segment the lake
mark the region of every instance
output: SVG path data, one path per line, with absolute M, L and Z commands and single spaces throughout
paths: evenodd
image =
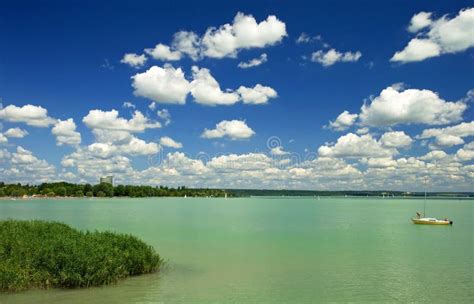
M 416 211 L 423 210 L 423 199 L 330 198 L 266 197 L 258 198 L 214 199 L 208 198 L 86 199 L 0 201 L 0 219 L 41 219 L 61 221 L 80 229 L 110 230 L 136 235 L 154 247 L 169 262 L 160 273 L 131 278 L 111 286 L 85 289 L 67 290 L 30 291 L 14 294 L 0 294 L 0 303 L 303 303 L 326 302 L 448 302 L 457 303 L 474 301 L 473 200 L 427 200 L 427 215 L 441 218 L 448 217 L 454 220 L 454 226 L 429 226 L 415 225 L 410 222 Z

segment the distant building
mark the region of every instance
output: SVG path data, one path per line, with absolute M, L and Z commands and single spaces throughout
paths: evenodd
M 103 176 L 105 177 L 101 177 L 100 180 L 100 184 L 105 183 L 107 183 L 113 185 L 113 176 Z

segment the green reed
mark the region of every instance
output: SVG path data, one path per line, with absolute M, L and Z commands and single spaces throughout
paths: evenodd
M 6 220 L 8 221 L 0 221 L 0 291 L 18 291 L 33 288 L 68 288 L 96 286 L 114 283 L 123 278 L 157 271 L 164 262 L 153 248 L 134 236 L 109 232 L 83 232 L 58 222 Z

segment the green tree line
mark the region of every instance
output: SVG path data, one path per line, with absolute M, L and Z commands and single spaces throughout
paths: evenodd
M 42 196 L 53 197 L 57 196 L 64 197 L 154 197 L 181 197 L 185 196 L 192 197 L 224 197 L 227 191 L 220 189 L 194 188 L 186 188 L 185 186 L 174 188 L 163 186 L 159 186 L 121 185 L 114 186 L 107 183 L 103 183 L 94 185 L 88 184 L 76 184 L 64 182 L 48 183 L 43 183 L 38 185 L 6 184 L 0 181 L 0 197 L 21 197 L 25 195 L 30 196 Z

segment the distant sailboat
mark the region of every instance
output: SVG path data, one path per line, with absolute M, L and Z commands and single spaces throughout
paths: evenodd
M 423 213 L 423 217 L 421 217 L 421 214 L 417 212 L 417 216 L 416 218 L 412 218 L 412 222 L 415 224 L 428 225 L 452 225 L 453 221 L 450 220 L 446 218 L 446 219 L 441 220 L 439 219 L 426 217 L 426 199 L 427 197 L 426 186 L 425 184 L 424 202 Z

